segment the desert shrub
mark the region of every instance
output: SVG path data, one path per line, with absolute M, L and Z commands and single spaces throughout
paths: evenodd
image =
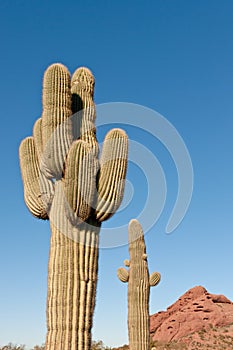
M 40 346 L 37 346 L 39 345 L 34 346 L 33 350 L 45 350 L 45 344 L 44 344 Z
M 25 350 L 25 345 L 15 345 L 11 343 L 7 344 L 9 345 L 5 345 L 1 347 L 0 346 L 0 350 Z M 31 349 L 32 350 L 45 350 L 45 346 L 44 344 L 40 346 L 37 345 L 33 347 L 35 348 Z
M 7 345 L 2 346 L 4 347 L 0 347 L 0 350 L 25 350 L 25 345 L 15 345 L 11 343 L 10 343 Z
M 104 345 L 104 343 L 100 340 L 98 341 L 93 341 L 92 344 L 91 350 L 111 350 L 111 348 Z
M 159 341 L 152 341 L 151 345 L 151 349 L 160 350 L 186 350 L 187 348 L 186 344 L 178 343 L 175 341 L 174 341 L 167 343 Z

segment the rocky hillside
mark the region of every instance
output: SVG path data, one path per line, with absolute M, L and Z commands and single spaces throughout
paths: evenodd
M 156 349 L 160 349 L 160 345 L 165 349 L 222 349 L 233 350 L 233 303 L 223 295 L 216 295 L 208 293 L 206 289 L 200 286 L 198 286 L 189 290 L 172 305 L 168 307 L 166 311 L 159 312 L 151 316 L 150 332 Z

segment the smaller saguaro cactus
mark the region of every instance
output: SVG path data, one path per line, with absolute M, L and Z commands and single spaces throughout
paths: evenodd
M 125 260 L 124 265 L 130 268 L 129 269 L 119 268 L 117 272 L 118 277 L 123 283 L 128 282 L 128 326 L 129 346 L 130 350 L 150 350 L 150 338 L 149 327 L 150 323 L 149 314 L 149 303 L 150 287 L 158 284 L 161 277 L 159 273 L 155 272 L 149 275 L 146 251 L 146 247 L 142 228 L 140 224 L 137 220 L 134 219 L 130 221 L 128 230 L 129 234 L 129 248 L 130 260 Z

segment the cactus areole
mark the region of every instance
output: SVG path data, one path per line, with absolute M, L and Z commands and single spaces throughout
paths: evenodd
M 48 272 L 47 325 L 46 350 L 91 350 L 91 332 L 96 293 L 98 266 L 99 233 L 102 221 L 106 220 L 112 216 L 122 202 L 127 166 L 128 142 L 126 134 L 120 129 L 113 129 L 106 135 L 100 159 L 98 159 L 99 148 L 96 138 L 95 120 L 96 116 L 95 106 L 93 101 L 94 89 L 94 78 L 89 69 L 82 67 L 77 69 L 71 78 L 67 68 L 61 64 L 53 64 L 45 71 L 43 83 L 43 109 L 42 116 L 35 122 L 32 137 L 28 137 L 22 141 L 19 150 L 20 164 L 24 188 L 24 196 L 25 202 L 32 215 L 43 220 L 50 219 L 51 239 Z
M 128 326 L 129 346 L 130 350 L 150 350 L 149 315 L 149 303 L 150 287 L 158 284 L 160 280 L 160 275 L 158 272 L 154 272 L 149 277 L 146 249 L 142 227 L 137 220 L 133 219 L 129 225 L 129 248 L 130 260 L 125 260 L 124 263 L 130 269 L 119 268 L 117 272 L 118 278 L 123 282 L 128 282 Z

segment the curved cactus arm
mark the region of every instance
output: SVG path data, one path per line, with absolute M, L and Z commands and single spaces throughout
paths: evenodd
M 100 170 L 98 182 L 97 184 L 98 196 L 96 211 L 96 215 L 97 219 L 101 222 L 110 218 L 116 211 L 119 207 L 121 203 L 123 198 L 127 168 L 128 146 L 128 138 L 126 134 L 123 130 L 119 129 L 113 129 L 106 135 L 103 146 L 100 162 Z
M 28 137 L 21 142 L 19 150 L 20 165 L 24 187 L 24 196 L 25 202 L 28 208 L 32 214 L 36 217 L 44 220 L 48 219 L 48 215 L 52 201 L 54 193 L 54 188 L 53 183 L 49 180 L 40 172 L 39 168 L 39 164 L 34 141 L 33 137 Z
M 34 125 L 33 130 L 33 137 L 35 144 L 37 154 L 39 162 L 43 154 L 43 150 L 42 135 L 42 118 L 38 118 L 40 119 L 37 119 Z
M 129 278 L 129 272 L 124 268 L 119 268 L 117 271 L 117 275 L 120 281 L 124 283 L 128 282 Z
M 97 158 L 99 150 L 98 144 L 96 138 L 96 129 L 95 125 L 96 115 L 96 110 L 95 105 L 93 99 L 95 82 L 94 77 L 92 73 L 89 69 L 84 67 L 79 67 L 74 73 L 71 80 L 72 106 L 72 114 L 73 130 L 75 139 L 80 139 L 88 143 L 93 151 L 93 153 Z
M 155 286 L 160 282 L 161 278 L 161 277 L 160 273 L 156 272 L 154 272 L 150 275 L 149 280 L 150 287 L 151 286 Z
M 94 199 L 96 187 L 96 176 L 98 169 L 98 162 L 91 151 L 91 149 L 87 143 L 80 140 L 73 142 L 73 143 L 69 151 L 66 163 L 63 181 L 65 197 L 67 201 L 67 215 L 72 221 L 77 223 L 81 221 L 86 221 L 90 215 L 92 206 Z
M 66 67 L 61 64 L 52 64 L 46 71 L 44 75 L 43 86 L 43 102 L 42 127 L 43 155 L 41 159 L 41 169 L 46 176 L 46 177 L 60 179 L 62 176 L 65 160 L 69 149 L 73 141 L 72 125 L 71 114 L 72 116 L 71 103 L 70 78 L 70 74 Z

